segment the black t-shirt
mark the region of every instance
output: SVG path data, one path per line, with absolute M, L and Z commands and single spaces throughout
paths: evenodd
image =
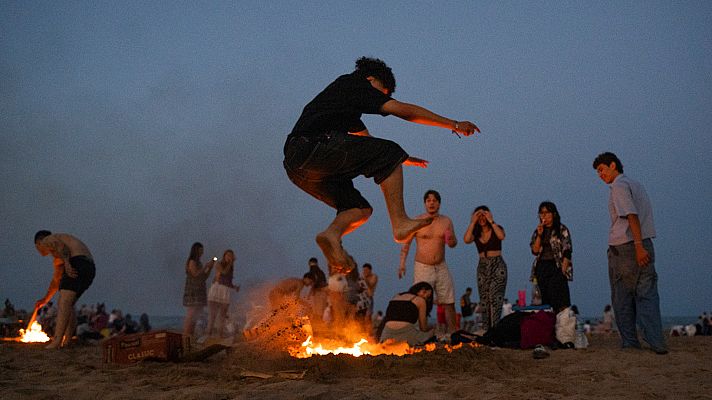
M 313 282 L 314 288 L 320 289 L 328 286 L 328 282 L 324 273 L 319 266 L 313 265 L 315 266 L 310 266 L 310 270 L 309 272 L 313 274 L 314 278 L 314 284 Z
M 309 103 L 305 106 L 299 119 L 292 130 L 293 135 L 315 135 L 331 131 L 346 132 L 358 132 L 367 129 L 360 118 L 362 114 L 379 114 L 387 116 L 380 111 L 381 106 L 392 98 L 373 87 L 367 79 L 355 72 L 350 74 L 340 76 L 320 93 Z

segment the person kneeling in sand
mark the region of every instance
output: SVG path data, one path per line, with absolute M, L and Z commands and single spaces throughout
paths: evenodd
M 91 284 L 95 276 L 95 266 L 93 258 L 87 246 L 77 238 L 71 235 L 64 233 L 53 234 L 46 230 L 40 230 L 35 235 L 34 241 L 37 251 L 43 256 L 53 255 L 54 259 L 54 273 L 48 289 L 46 295 L 35 303 L 35 311 L 44 306 L 58 290 L 60 294 L 59 303 L 54 339 L 47 347 L 49 349 L 60 348 L 71 340 L 76 328 L 77 319 L 74 307 L 77 300 Z
M 419 282 L 414 285 L 406 292 L 400 293 L 392 298 L 386 310 L 385 323 L 383 330 L 380 336 L 380 341 L 383 342 L 389 339 L 397 341 L 406 342 L 411 346 L 420 345 L 435 339 L 433 329 L 428 324 L 427 317 L 431 310 L 433 305 L 432 299 L 433 295 L 433 288 L 428 282 Z

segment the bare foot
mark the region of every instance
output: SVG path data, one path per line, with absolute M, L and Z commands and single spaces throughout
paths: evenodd
M 352 265 L 353 261 L 352 257 L 344 250 L 341 244 L 340 237 L 331 235 L 325 232 L 319 233 L 316 237 L 316 241 L 326 258 L 329 265 L 333 267 L 338 271 L 349 271 L 354 268 Z
M 434 218 L 430 217 L 423 219 L 409 219 L 402 223 L 397 227 L 394 228 L 394 240 L 398 243 L 405 243 L 409 241 L 416 232 L 424 227 L 429 225 L 433 222 Z
M 344 251 L 347 256 L 347 264 L 343 266 L 334 266 L 335 271 L 345 275 L 349 274 L 356 266 L 356 263 L 353 257 L 350 255 L 344 250 Z
M 61 348 L 61 340 L 54 340 L 54 339 L 44 348 L 47 349 L 57 349 Z

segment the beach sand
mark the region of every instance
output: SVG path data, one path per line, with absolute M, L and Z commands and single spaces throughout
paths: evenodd
M 370 357 L 328 356 L 295 359 L 282 352 L 264 350 L 249 342 L 238 343 L 229 353 L 223 351 L 203 361 L 181 363 L 146 361 L 130 365 L 103 364 L 101 346 L 76 346 L 58 351 L 45 350 L 43 345 L 0 341 L 0 399 L 337 399 L 599 399 L 712 399 L 712 337 L 674 337 L 669 339 L 670 354 L 663 356 L 644 350 L 619 350 L 617 337 L 594 335 L 587 350 L 550 350 L 550 358 L 534 360 L 531 351 L 483 347 L 476 348 L 466 347 L 449 353 L 444 349 L 401 357 L 391 356 Z

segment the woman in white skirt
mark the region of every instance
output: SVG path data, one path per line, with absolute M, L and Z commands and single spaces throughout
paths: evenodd
M 208 319 L 207 334 L 211 336 L 222 336 L 224 326 L 230 304 L 232 290 L 238 291 L 240 287 L 234 285 L 232 281 L 233 279 L 235 255 L 233 251 L 229 249 L 224 252 L 221 260 L 217 261 L 214 265 L 215 273 L 213 281 L 208 293 L 209 316 Z

